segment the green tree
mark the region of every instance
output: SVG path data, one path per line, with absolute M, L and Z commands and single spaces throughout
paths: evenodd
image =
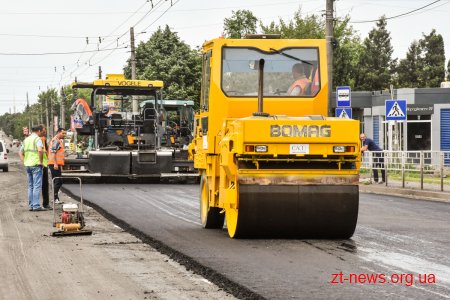
M 325 38 L 325 24 L 321 17 L 313 14 L 313 15 L 302 16 L 301 9 L 300 9 L 294 13 L 293 19 L 289 21 L 285 21 L 280 18 L 278 24 L 273 21 L 267 25 L 261 24 L 262 32 L 268 34 L 280 34 L 282 38 L 309 39 L 321 39 Z
M 53 118 L 55 115 L 59 115 L 60 107 L 58 100 L 58 92 L 56 88 L 50 88 L 45 91 L 40 92 L 38 95 L 38 104 L 40 104 L 42 108 L 42 119 L 44 124 L 46 124 L 46 117 L 48 113 L 49 122 L 47 130 L 50 135 L 53 133 L 52 128 Z
M 22 138 L 22 128 L 26 126 L 35 125 L 42 123 L 46 124 L 46 109 L 49 114 L 49 121 L 52 122 L 52 116 L 58 114 L 59 105 L 57 101 L 57 93 L 56 89 L 49 89 L 46 91 L 39 92 L 37 103 L 27 106 L 23 112 L 12 114 L 5 114 L 0 117 L 0 127 L 3 127 L 7 134 L 12 134 L 16 138 Z
M 235 11 L 232 11 L 232 17 L 224 19 L 224 36 L 227 38 L 242 38 L 248 34 L 255 34 L 257 31 L 257 24 L 258 20 L 253 14 L 250 10 L 239 10 Z
M 0 117 L 0 127 L 4 130 L 7 135 L 13 135 L 14 138 L 23 139 L 22 128 L 29 125 L 31 116 L 30 113 L 33 106 L 30 106 L 23 111 L 25 112 L 18 112 L 13 114 L 7 113 L 1 116 Z M 32 124 L 38 124 L 36 122 Z
M 423 35 L 423 38 L 419 42 L 423 52 L 423 68 L 421 74 L 421 87 L 439 87 L 441 82 L 445 80 L 445 54 L 443 38 L 440 34 L 437 34 L 435 29 L 432 29 L 429 35 Z
M 46 124 L 46 112 L 48 112 L 49 122 L 50 122 L 48 131 L 51 135 L 52 129 L 53 116 L 61 117 L 61 101 L 64 101 L 65 113 L 65 122 L 64 127 L 68 128 L 70 125 L 70 115 L 74 112 L 70 109 L 74 101 L 79 98 L 83 98 L 89 101 L 90 95 L 90 90 L 86 89 L 80 89 L 76 94 L 69 85 L 59 90 L 52 88 L 43 91 L 38 94 L 37 102 L 31 105 L 28 105 L 23 112 L 14 114 L 5 114 L 0 117 L 0 127 L 4 129 L 7 134 L 11 134 L 16 138 L 22 138 L 22 128 L 26 126 L 33 126 L 39 124 Z M 62 124 L 58 124 L 59 127 Z
M 384 15 L 376 24 L 376 27 L 371 30 L 368 36 L 363 42 L 364 51 L 360 58 L 358 74 L 355 89 L 360 90 L 379 90 L 388 89 L 391 82 L 392 75 L 395 69 L 396 60 L 392 59 L 393 48 L 391 44 L 391 38 L 390 33 L 386 28 L 387 23 Z
M 198 49 L 192 49 L 178 37 L 176 33 L 171 31 L 167 25 L 164 30 L 160 28 L 152 35 L 148 41 L 140 43 L 136 49 L 136 74 L 138 79 L 155 80 L 160 80 L 164 81 L 165 89 L 165 99 L 188 99 L 196 101 L 198 103 L 200 96 L 201 62 L 201 56 Z M 124 69 L 125 74 L 127 78 L 131 78 L 131 67 L 129 59 Z
M 19 128 L 21 128 L 20 126 L 22 122 L 21 120 L 19 123 L 19 118 L 22 114 L 20 113 L 13 114 L 7 113 L 0 117 L 0 128 L 2 128 L 7 135 L 13 135 L 14 138 L 20 138 L 21 136 Z
M 446 80 L 449 81 L 450 81 L 450 59 L 447 64 L 446 76 Z
M 337 86 L 351 86 L 353 89 L 356 85 L 356 78 L 358 77 L 359 63 L 360 59 L 364 52 L 360 37 L 349 23 L 350 17 L 346 16 L 345 18 L 336 20 L 334 27 L 334 37 L 337 43 L 337 44 L 333 51 L 333 89 Z
M 407 87 L 412 88 L 420 86 L 420 75 L 423 68 L 422 49 L 420 46 L 418 41 L 413 41 L 410 46 L 406 55 L 406 59 L 401 59 L 397 67 L 397 74 L 396 83 L 395 83 L 397 87 Z
M 360 37 L 349 23 L 350 17 L 347 16 L 341 19 L 337 19 L 334 26 L 334 37 L 336 41 L 336 46 L 333 51 L 334 60 L 333 61 L 333 69 L 334 87 L 340 85 L 347 85 L 354 86 L 358 72 L 360 56 L 362 55 L 363 49 Z M 293 19 L 289 21 L 285 21 L 280 19 L 278 23 L 272 22 L 267 25 L 261 24 L 262 32 L 269 34 L 280 34 L 282 38 L 311 39 L 325 39 L 325 22 L 321 16 L 313 15 L 302 16 L 300 8 L 294 15 Z

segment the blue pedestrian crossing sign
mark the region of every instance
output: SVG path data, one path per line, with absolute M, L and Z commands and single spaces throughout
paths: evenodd
M 405 120 L 407 119 L 407 107 L 406 100 L 386 100 L 385 103 L 385 110 L 386 120 L 388 121 L 392 121 L 392 120 L 396 121 Z
M 336 89 L 336 93 L 337 107 L 351 107 L 351 88 L 348 86 L 338 86 Z
M 335 116 L 338 118 L 348 119 L 352 119 L 352 108 L 345 108 L 341 107 L 343 108 L 336 108 Z

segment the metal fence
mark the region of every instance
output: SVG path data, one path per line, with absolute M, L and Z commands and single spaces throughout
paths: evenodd
M 368 170 L 370 174 L 370 180 L 372 180 L 373 170 L 377 170 L 380 174 L 382 170 L 386 173 L 385 183 L 387 186 L 390 178 L 397 182 L 400 181 L 404 189 L 407 181 L 417 182 L 417 188 L 420 182 L 420 189 L 424 189 L 424 184 L 432 185 L 434 189 L 439 189 L 444 192 L 444 187 L 448 188 L 450 186 L 446 182 L 447 175 L 450 175 L 450 151 L 383 151 L 379 152 L 371 151 L 365 151 L 362 158 L 361 170 Z

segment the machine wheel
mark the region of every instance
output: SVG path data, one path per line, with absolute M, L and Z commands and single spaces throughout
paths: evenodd
M 314 186 L 300 185 L 238 185 L 238 208 L 226 207 L 226 217 L 228 233 L 231 238 L 319 238 L 348 239 L 353 235 L 357 222 L 359 202 L 359 195 L 358 186 L 345 186 L 323 185 Z
M 231 238 L 238 237 L 236 234 L 238 221 L 239 211 L 238 209 L 232 208 L 227 208 L 226 211 L 226 221 L 228 233 Z
M 201 177 L 200 188 L 200 212 L 201 222 L 203 227 L 209 229 L 222 229 L 224 222 L 224 214 L 220 213 L 221 209 L 217 207 L 209 207 L 209 190 L 207 178 L 204 171 Z

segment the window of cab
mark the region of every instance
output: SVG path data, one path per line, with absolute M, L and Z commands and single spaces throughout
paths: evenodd
M 260 59 L 265 59 L 264 70 L 264 97 L 314 97 L 320 91 L 319 56 L 318 48 L 290 48 L 275 50 L 272 52 L 265 52 L 255 48 L 224 47 L 222 51 L 222 80 L 221 84 L 222 90 L 227 97 L 253 97 L 257 96 L 258 86 L 258 64 Z

